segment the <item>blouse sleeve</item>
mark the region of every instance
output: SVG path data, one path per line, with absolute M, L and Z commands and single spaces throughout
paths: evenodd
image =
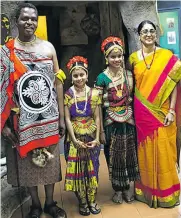
M 99 74 L 96 80 L 95 84 L 95 88 L 99 91 L 99 95 L 103 95 L 104 82 L 102 74 L 103 73 Z
M 98 98 L 97 105 L 101 105 L 102 103 L 101 97 L 99 96 Z
M 129 63 L 132 67 L 134 60 L 133 55 L 132 53 L 129 57 Z
M 67 93 L 65 93 L 64 98 L 64 106 L 68 106 L 69 101 L 70 97 Z
M 99 94 L 99 91 L 95 88 L 93 88 L 92 91 L 92 96 L 91 100 L 92 108 L 96 108 L 96 106 L 98 106 L 102 104 L 101 98 Z
M 131 66 L 131 71 L 133 69 L 137 59 L 137 51 L 135 52 L 133 52 L 129 57 L 128 61 L 130 66 Z

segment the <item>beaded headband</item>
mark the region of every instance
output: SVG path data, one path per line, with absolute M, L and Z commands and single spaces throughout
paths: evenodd
M 123 43 L 121 39 L 117 37 L 113 37 L 111 36 L 109 37 L 108 37 L 102 42 L 101 46 L 101 50 L 104 54 L 107 57 L 111 50 L 112 51 L 114 48 L 115 50 L 118 49 L 122 51 L 123 51 Z
M 67 69 L 68 69 L 70 74 L 71 74 L 73 70 L 77 68 L 81 68 L 85 70 L 87 73 L 88 71 L 88 60 L 85 58 L 81 56 L 74 56 L 72 59 L 71 58 L 67 64 Z

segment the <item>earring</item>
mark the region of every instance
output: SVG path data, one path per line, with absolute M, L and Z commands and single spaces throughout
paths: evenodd
M 70 82 L 73 84 L 73 81 Z
M 106 62 L 106 65 L 108 65 L 108 60 L 109 59 L 105 58 Z

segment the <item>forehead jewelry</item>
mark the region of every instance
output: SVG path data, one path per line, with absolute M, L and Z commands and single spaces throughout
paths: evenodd
M 119 50 L 117 47 L 112 50 L 117 53 Z

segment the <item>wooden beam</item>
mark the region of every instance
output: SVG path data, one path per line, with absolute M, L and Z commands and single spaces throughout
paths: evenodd
M 110 29 L 111 29 L 110 31 L 111 35 L 117 36 L 124 40 L 124 37 L 122 29 L 123 29 L 123 24 L 121 15 L 119 10 L 118 3 L 119 2 L 109 2 L 110 18 Z
M 109 28 L 111 28 L 110 25 L 110 21 L 109 12 L 110 14 L 109 7 L 109 3 L 107 2 L 99 2 L 100 19 L 101 31 L 101 35 L 102 39 L 106 38 L 106 37 L 110 36 L 111 29 Z

